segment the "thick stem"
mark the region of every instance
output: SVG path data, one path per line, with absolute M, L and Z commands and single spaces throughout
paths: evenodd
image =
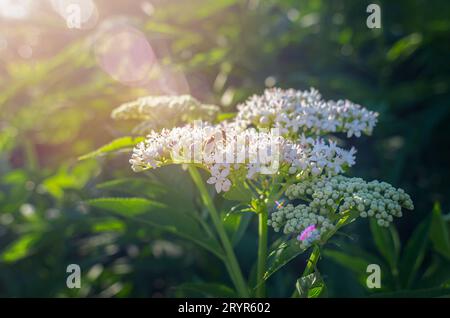
M 272 181 L 273 181 L 267 196 L 267 201 L 264 203 L 255 211 L 258 215 L 258 249 L 257 272 L 257 278 L 256 297 L 266 297 L 266 290 L 265 279 L 264 277 L 267 269 L 268 245 L 268 218 L 269 210 L 273 205 L 276 200 L 278 200 L 282 193 L 283 192 L 278 193 L 274 196 L 276 180 L 273 177 Z
M 266 271 L 267 250 L 268 236 L 268 224 L 267 226 L 268 218 L 268 212 L 267 207 L 263 207 L 258 214 L 259 218 L 258 231 L 258 250 L 257 273 L 257 280 L 256 297 L 265 297 L 266 295 L 264 275 Z
M 241 297 L 249 297 L 249 292 L 234 252 L 233 248 L 223 225 L 220 219 L 219 214 L 199 173 L 196 167 L 190 165 L 188 169 L 193 180 L 199 190 L 203 202 L 207 208 L 222 244 L 226 255 L 226 266 L 232 280 L 235 285 L 236 289 Z

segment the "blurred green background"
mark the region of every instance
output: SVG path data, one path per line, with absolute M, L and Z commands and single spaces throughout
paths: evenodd
M 149 173 L 150 178 L 132 174 L 127 155 L 82 161 L 77 158 L 120 136 L 129 135 L 130 126 L 110 120 L 110 111 L 121 103 L 146 95 L 190 93 L 201 101 L 221 105 L 223 112 L 233 112 L 236 104 L 270 86 L 301 89 L 318 88 L 326 99 L 347 98 L 381 114 L 373 136 L 350 141 L 358 148 L 357 161 L 351 175 L 387 181 L 406 190 L 414 200 L 416 209 L 395 222 L 398 229 L 387 234 L 371 231 L 368 222 L 359 221 L 348 228 L 347 233 L 331 242 L 319 265 L 328 287 L 328 295 L 336 297 L 362 297 L 376 294 L 365 287 L 365 268 L 370 261 L 383 265 L 382 292 L 406 296 L 441 296 L 438 290 L 450 282 L 450 245 L 449 241 L 450 153 L 450 1 L 377 1 L 381 8 L 382 26 L 379 30 L 366 27 L 368 1 L 346 0 L 223 0 L 81 1 L 88 9 L 80 28 L 69 28 L 55 1 L 22 1 L 24 10 L 12 10 L 7 1 L 0 1 L 0 297 L 126 297 L 218 296 L 214 288 L 207 292 L 196 289 L 200 284 L 215 282 L 229 283 L 225 270 L 215 257 L 170 233 L 124 217 L 119 218 L 86 205 L 85 200 L 97 197 L 136 195 L 168 201 L 184 209 L 201 210 L 198 198 L 186 173 L 176 167 Z M 296 280 L 303 270 L 305 257 L 298 257 L 268 281 L 268 294 L 273 297 L 290 296 Z M 251 277 L 256 257 L 256 224 L 252 224 L 236 248 L 245 273 Z M 82 289 L 66 288 L 66 266 L 73 262 L 82 268 Z M 151 70 L 149 78 L 141 75 L 147 68 Z

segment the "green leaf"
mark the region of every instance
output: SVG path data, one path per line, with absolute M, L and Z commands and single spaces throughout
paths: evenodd
M 306 276 L 299 278 L 296 282 L 296 289 L 293 295 L 294 298 L 317 298 L 324 294 L 326 290 L 325 284 L 321 278 L 317 273 L 313 273 Z
M 228 200 L 234 201 L 245 202 L 250 202 L 252 198 L 252 193 L 250 189 L 246 187 L 244 183 L 240 182 L 235 182 L 229 191 L 224 193 L 223 197 Z
M 412 54 L 415 50 L 419 48 L 422 42 L 422 38 L 421 34 L 417 33 L 413 33 L 405 37 L 404 37 L 396 42 L 387 53 L 387 57 L 389 61 L 394 61 L 401 58 L 405 58 Z
M 312 287 L 308 292 L 308 298 L 318 298 L 322 296 L 322 295 L 326 293 L 326 286 L 324 283 L 316 287 Z
M 107 210 L 123 217 L 142 223 L 148 224 L 194 242 L 213 253 L 221 259 L 224 257 L 223 251 L 217 240 L 206 232 L 196 220 L 187 213 L 183 213 L 176 210 L 172 209 L 161 203 L 142 198 L 100 198 L 87 201 L 90 206 Z
M 163 185 L 157 182 L 142 178 L 121 178 L 112 180 L 101 183 L 96 186 L 99 189 L 131 194 L 152 198 L 156 198 L 167 191 Z
M 399 256 L 402 248 L 400 238 L 397 230 L 395 226 L 390 226 L 388 229 L 392 239 L 393 247 L 395 252 L 395 256 L 396 254 L 398 259 Z
M 352 271 L 359 276 L 361 275 L 365 275 L 367 267 L 371 263 L 363 258 L 353 255 L 335 250 L 326 249 L 323 251 L 323 255 L 331 259 L 337 263 Z
M 25 170 L 16 169 L 3 175 L 1 179 L 3 183 L 10 185 L 20 185 L 24 184 L 27 180 L 28 176 Z
M 339 246 L 342 250 L 328 249 L 323 250 L 322 254 L 336 263 L 344 267 L 353 272 L 356 276 L 358 281 L 363 287 L 367 286 L 366 280 L 367 278 L 367 266 L 370 264 L 378 264 L 382 268 L 386 266 L 379 258 L 360 249 L 354 246 L 349 245 L 351 244 L 340 243 Z M 383 282 L 387 283 L 389 278 L 389 277 L 383 278 Z
M 121 221 L 116 219 L 107 219 L 109 220 L 104 220 L 93 224 L 91 228 L 93 232 L 124 232 L 126 227 L 125 226 L 124 222 Z
M 236 213 L 230 213 L 222 212 L 221 214 L 221 218 L 225 228 L 229 236 L 230 236 L 236 231 L 239 226 L 241 218 L 241 215 L 240 215 Z
M 223 222 L 228 234 L 232 241 L 234 247 L 241 239 L 243 237 L 252 217 L 256 213 L 250 212 L 244 212 L 238 213 L 235 209 L 234 211 L 227 213 L 223 219 Z
M 383 256 L 390 266 L 393 272 L 399 271 L 397 270 L 398 252 L 398 248 L 396 245 L 395 239 L 389 230 L 385 228 L 377 225 L 376 220 L 371 219 L 370 222 L 370 227 L 375 244 L 379 252 Z
M 22 236 L 18 239 L 9 245 L 2 253 L 1 258 L 4 262 L 10 263 L 15 262 L 29 255 L 32 248 L 39 237 L 36 233 L 31 233 Z
M 113 152 L 118 152 L 116 151 L 130 149 L 140 142 L 144 140 L 144 137 L 132 137 L 126 136 L 128 137 L 122 137 L 117 139 L 101 147 L 94 151 L 82 156 L 77 159 L 83 160 L 100 156 Z
M 1 191 L 4 191 L 2 197 L 0 201 L 1 209 L 1 213 L 15 213 L 19 209 L 22 204 L 27 202 L 28 199 L 31 194 L 31 192 L 27 190 L 25 186 L 28 179 L 26 171 L 20 169 L 16 169 L 12 171 L 7 173 L 0 177 L 2 184 Z
M 431 256 L 431 261 L 424 273 L 417 282 L 417 288 L 433 288 L 442 284 L 443 283 L 450 283 L 450 279 L 449 262 L 445 258 L 439 257 L 441 256 L 436 253 Z
M 356 276 L 358 281 L 362 286 L 366 287 L 367 265 L 374 263 L 364 258 L 335 250 L 327 249 L 323 251 L 323 255 L 337 263 L 353 272 Z
M 120 215 L 133 216 L 142 214 L 147 212 L 151 212 L 156 209 L 162 209 L 166 207 L 164 204 L 146 199 L 142 198 L 99 198 L 86 201 L 90 206 L 103 209 L 120 214 Z
M 241 203 L 237 205 L 230 208 L 228 213 L 223 217 L 223 222 L 228 234 L 231 239 L 233 246 L 239 243 L 246 231 L 250 223 L 251 219 L 255 213 L 246 205 Z
M 233 298 L 237 297 L 236 292 L 231 288 L 227 286 L 222 284 L 212 283 L 186 283 L 176 287 L 176 289 L 189 292 L 193 292 L 200 295 L 208 297 L 221 298 Z
M 72 189 L 79 190 L 83 188 L 86 184 L 98 171 L 98 163 L 94 160 L 87 160 L 89 161 L 79 162 L 73 167 L 69 167 L 66 165 L 61 166 L 61 167 L 57 173 L 47 178 L 42 182 L 46 190 L 52 195 L 57 198 L 62 198 L 64 191 L 68 189 Z
M 410 287 L 414 280 L 422 262 L 424 258 L 428 241 L 430 230 L 431 220 L 432 219 L 428 218 L 420 223 L 414 231 L 407 243 L 403 252 L 400 264 L 400 276 L 402 280 L 403 286 Z
M 268 259 L 268 268 L 264 276 L 264 280 L 266 280 L 272 275 L 283 267 L 299 255 L 307 250 L 300 248 L 299 244 L 292 240 L 286 242 L 282 242 L 279 246 L 270 253 Z
M 430 234 L 430 238 L 432 243 L 435 250 L 442 255 L 448 259 L 446 260 L 450 260 L 450 240 L 447 225 L 445 221 L 441 212 L 441 208 L 439 203 L 435 203 L 432 212 L 432 217 Z
M 239 225 L 235 232 L 233 234 L 231 238 L 232 239 L 232 243 L 234 246 L 239 243 L 246 231 L 254 214 L 255 213 L 246 213 L 240 215 L 240 220 Z

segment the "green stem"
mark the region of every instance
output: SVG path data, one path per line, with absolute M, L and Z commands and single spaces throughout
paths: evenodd
M 257 272 L 257 280 L 256 297 L 265 297 L 266 292 L 264 276 L 266 271 L 267 250 L 268 238 L 268 224 L 267 226 L 268 218 L 268 211 L 266 206 L 259 211 L 258 215 L 259 219 L 258 230 L 258 249 Z
M 258 228 L 258 249 L 257 272 L 257 278 L 256 297 L 261 297 L 261 298 L 266 296 L 265 276 L 267 264 L 268 248 L 268 216 L 269 208 L 271 208 L 276 200 L 278 200 L 282 193 L 282 192 L 274 194 L 277 189 L 273 186 L 277 184 L 274 177 L 271 187 L 270 185 L 270 190 L 267 196 L 267 202 L 263 203 L 260 208 L 255 211 L 258 215 L 259 219 Z
M 313 273 L 320 256 L 320 247 L 317 245 L 315 245 L 311 254 L 309 258 L 306 266 L 304 271 L 302 275 L 302 277 L 306 276 L 312 273 Z
M 226 266 L 232 280 L 235 285 L 236 289 L 241 297 L 249 297 L 249 292 L 234 252 L 233 248 L 223 225 L 220 219 L 219 214 L 205 185 L 196 167 L 189 165 L 189 172 L 200 193 L 203 202 L 209 211 L 212 220 L 220 239 L 226 254 Z
M 320 249 L 319 245 L 315 245 L 311 254 L 310 255 L 308 259 L 307 264 L 301 277 L 304 277 L 313 273 L 320 257 Z M 299 293 L 297 289 L 296 287 L 291 297 L 292 298 L 297 298 L 299 297 Z

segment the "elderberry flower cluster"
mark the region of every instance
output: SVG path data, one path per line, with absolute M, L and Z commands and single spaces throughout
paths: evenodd
M 154 129 L 158 129 L 171 126 L 176 126 L 182 123 L 187 123 L 196 120 L 202 119 L 208 121 L 213 121 L 220 110 L 219 106 L 203 104 L 193 97 L 189 95 L 181 95 L 179 96 L 150 96 L 138 98 L 137 100 L 126 103 L 113 110 L 112 115 L 113 119 L 129 120 L 130 119 L 140 120 L 143 122 L 134 130 L 139 133 L 147 133 Z
M 238 106 L 239 111 L 235 120 L 243 127 L 253 126 L 261 128 L 274 127 L 279 129 L 283 135 L 295 135 L 303 133 L 317 135 L 329 133 L 344 132 L 349 137 L 355 136 L 360 137 L 362 133 L 370 135 L 377 121 L 378 113 L 370 111 L 362 107 L 347 100 L 327 101 L 323 99 L 318 91 L 312 88 L 308 91 L 303 91 L 291 89 L 285 90 L 277 88 L 267 89 L 261 96 L 255 95 L 251 97 L 244 103 Z
M 198 163 L 207 168 L 212 174 L 207 183 L 214 184 L 217 192 L 228 191 L 232 184 L 231 179 L 243 175 L 250 180 L 259 174 L 273 174 L 279 171 L 285 171 L 287 175 L 301 174 L 303 177 L 325 175 L 330 176 L 342 172 L 344 168 L 352 166 L 355 162 L 354 158 L 355 150 L 347 151 L 338 147 L 333 142 L 327 143 L 321 139 L 301 138 L 297 144 L 275 133 L 277 129 L 271 132 L 259 132 L 254 129 L 240 130 L 231 125 L 211 125 L 204 123 L 195 124 L 150 133 L 145 140 L 135 147 L 130 162 L 134 171 L 140 171 L 146 169 L 174 163 Z
M 311 240 L 301 240 L 301 245 L 304 247 L 311 243 L 320 239 L 328 231 L 334 228 L 339 217 L 349 212 L 355 212 L 362 217 L 375 217 L 379 226 L 388 227 L 395 217 L 402 217 L 402 207 L 411 211 L 414 207 L 411 198 L 401 189 L 397 189 L 385 182 L 374 181 L 366 182 L 360 178 L 350 178 L 339 175 L 330 177 L 323 176 L 304 181 L 300 183 L 289 186 L 285 193 L 286 197 L 291 200 L 301 200 L 308 203 L 295 206 L 291 204 L 272 213 L 269 223 L 277 232 L 282 228 L 285 234 L 300 233 L 300 237 L 304 239 L 303 231 L 314 224 L 318 234 Z
M 413 203 L 409 195 L 385 182 L 373 181 L 367 182 L 359 178 L 350 178 L 340 175 L 349 167 L 355 164 L 355 149 L 345 150 L 337 146 L 336 142 L 322 139 L 317 136 L 333 133 L 344 133 L 349 137 L 365 134 L 370 135 L 377 121 L 377 114 L 347 100 L 327 101 L 313 87 L 308 91 L 275 89 L 268 89 L 260 96 L 255 95 L 237 107 L 238 113 L 233 121 L 213 125 L 196 119 L 212 121 L 220 110 L 217 106 L 204 105 L 189 95 L 175 96 L 146 97 L 124 104 L 113 111 L 112 117 L 118 119 L 135 119 L 143 121 L 138 127 L 141 132 L 150 132 L 144 141 L 135 146 L 130 162 L 133 171 L 139 171 L 171 164 L 197 164 L 211 173 L 206 183 L 213 184 L 218 193 L 229 191 L 234 184 L 244 183 L 258 193 L 258 186 L 269 184 L 265 178 L 256 178 L 262 175 L 276 175 L 277 182 L 292 184 L 286 190 L 284 194 L 292 202 L 286 206 L 281 205 L 271 214 L 268 223 L 275 231 L 294 236 L 300 247 L 305 249 L 314 244 L 324 242 L 340 228 L 344 217 L 374 217 L 379 226 L 388 227 L 395 217 L 402 217 L 402 208 L 413 210 Z

